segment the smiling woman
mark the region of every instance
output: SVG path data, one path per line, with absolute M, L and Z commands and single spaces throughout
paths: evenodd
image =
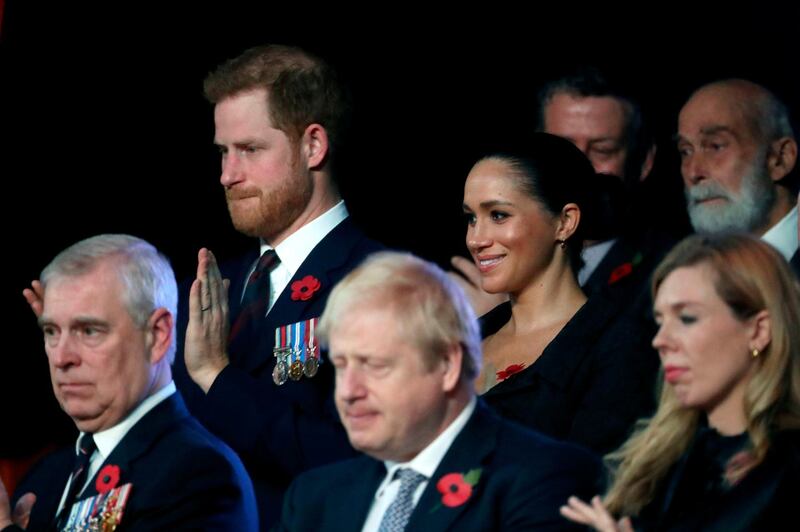
M 511 301 L 484 316 L 484 369 L 476 384 L 489 404 L 505 416 L 554 437 L 577 442 L 602 453 L 618 447 L 637 418 L 649 414 L 653 405 L 652 388 L 658 363 L 643 332 L 622 316 L 623 307 L 600 294 L 588 300 L 578 285 L 576 272 L 580 269 L 584 235 L 593 229 L 595 173 L 588 159 L 569 141 L 549 134 L 537 133 L 523 140 L 518 147 L 507 147 L 478 161 L 468 175 L 464 190 L 464 210 L 467 222 L 466 243 L 480 272 L 482 289 L 491 293 L 508 293 Z
M 793 516 L 800 484 L 800 334 L 800 290 L 787 262 L 769 245 L 749 235 L 697 236 L 684 240 L 664 260 L 654 274 L 655 313 L 660 329 L 653 342 L 664 365 L 665 384 L 657 412 L 618 452 L 608 457 L 614 471 L 613 483 L 602 505 L 597 499 L 591 507 L 573 498 L 561 513 L 600 530 L 613 530 L 611 515 L 635 517 L 636 530 L 782 530 Z

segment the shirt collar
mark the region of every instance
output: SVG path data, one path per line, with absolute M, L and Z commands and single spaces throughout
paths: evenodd
M 468 404 L 450 425 L 425 448 L 410 461 L 406 463 L 401 463 L 390 461 L 384 461 L 387 471 L 387 475 L 383 485 L 379 488 L 378 493 L 393 479 L 396 470 L 402 468 L 410 468 L 430 479 L 433 475 L 457 436 L 462 431 L 476 407 L 477 399 L 473 396 Z
M 581 254 L 584 264 L 578 274 L 578 282 L 580 286 L 583 286 L 608 253 L 612 246 L 619 240 L 615 238 L 610 240 L 604 241 L 591 246 L 586 247 L 582 250 Z
M 340 200 L 335 206 L 313 220 L 306 224 L 290 235 L 274 248 L 283 266 L 287 269 L 291 277 L 295 274 L 310 253 L 324 237 L 348 216 L 348 212 L 343 200 Z M 261 245 L 261 254 L 272 248 L 262 240 Z
M 781 220 L 767 231 L 761 238 L 774 247 L 785 257 L 787 261 L 791 259 L 794 254 L 798 249 L 798 209 L 795 205 Z

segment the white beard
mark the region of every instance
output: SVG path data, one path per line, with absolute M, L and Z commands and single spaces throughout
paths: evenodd
M 736 231 L 753 232 L 766 224 L 776 198 L 776 193 L 773 183 L 763 170 L 766 164 L 765 155 L 757 158 L 743 177 L 739 194 L 735 194 L 715 182 L 711 181 L 685 189 L 687 208 L 691 223 L 696 232 L 716 233 L 726 231 Z M 713 197 L 724 197 L 727 201 L 712 205 L 696 202 Z

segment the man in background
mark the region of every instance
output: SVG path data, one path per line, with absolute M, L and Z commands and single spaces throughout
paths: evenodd
M 679 113 L 677 141 L 689 217 L 696 232 L 744 231 L 759 236 L 779 250 L 798 272 L 798 217 L 793 178 L 798 148 L 787 107 L 767 88 L 745 79 L 728 79 L 705 84 L 693 93 Z

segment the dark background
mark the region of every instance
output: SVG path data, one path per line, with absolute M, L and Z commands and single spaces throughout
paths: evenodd
M 375 238 L 445 264 L 451 254 L 464 252 L 460 202 L 464 176 L 487 142 L 535 127 L 535 94 L 542 81 L 578 63 L 600 65 L 623 77 L 643 98 L 657 133 L 660 149 L 653 181 L 666 191 L 653 208 L 662 222 L 680 224 L 682 204 L 670 202 L 681 189 L 672 142 L 677 111 L 690 92 L 703 82 L 726 76 L 747 77 L 768 85 L 797 110 L 800 97 L 797 34 L 800 29 L 800 9 L 772 1 L 742 6 L 659 2 L 633 9 L 583 6 L 573 3 L 545 8 L 535 3 L 509 10 L 494 1 L 478 8 L 372 4 L 355 13 L 298 3 L 296 7 L 225 2 L 206 7 L 133 1 L 121 6 L 44 5 L 31 1 L 6 0 L 0 36 L 0 173 L 4 187 L 5 272 L 2 298 L 5 341 L 0 356 L 1 403 L 0 454 L 24 454 L 68 426 L 52 399 L 40 334 L 20 292 L 58 251 L 79 239 L 103 232 L 127 232 L 149 240 L 171 258 L 179 279 L 192 274 L 197 249 L 206 245 L 223 257 L 234 255 L 250 243 L 231 228 L 218 179 L 218 154 L 212 145 L 213 115 L 200 90 L 203 78 L 215 65 L 253 45 L 272 42 L 300 45 L 330 60 L 341 72 L 355 94 L 355 122 L 344 167 L 343 191 L 352 215 Z

